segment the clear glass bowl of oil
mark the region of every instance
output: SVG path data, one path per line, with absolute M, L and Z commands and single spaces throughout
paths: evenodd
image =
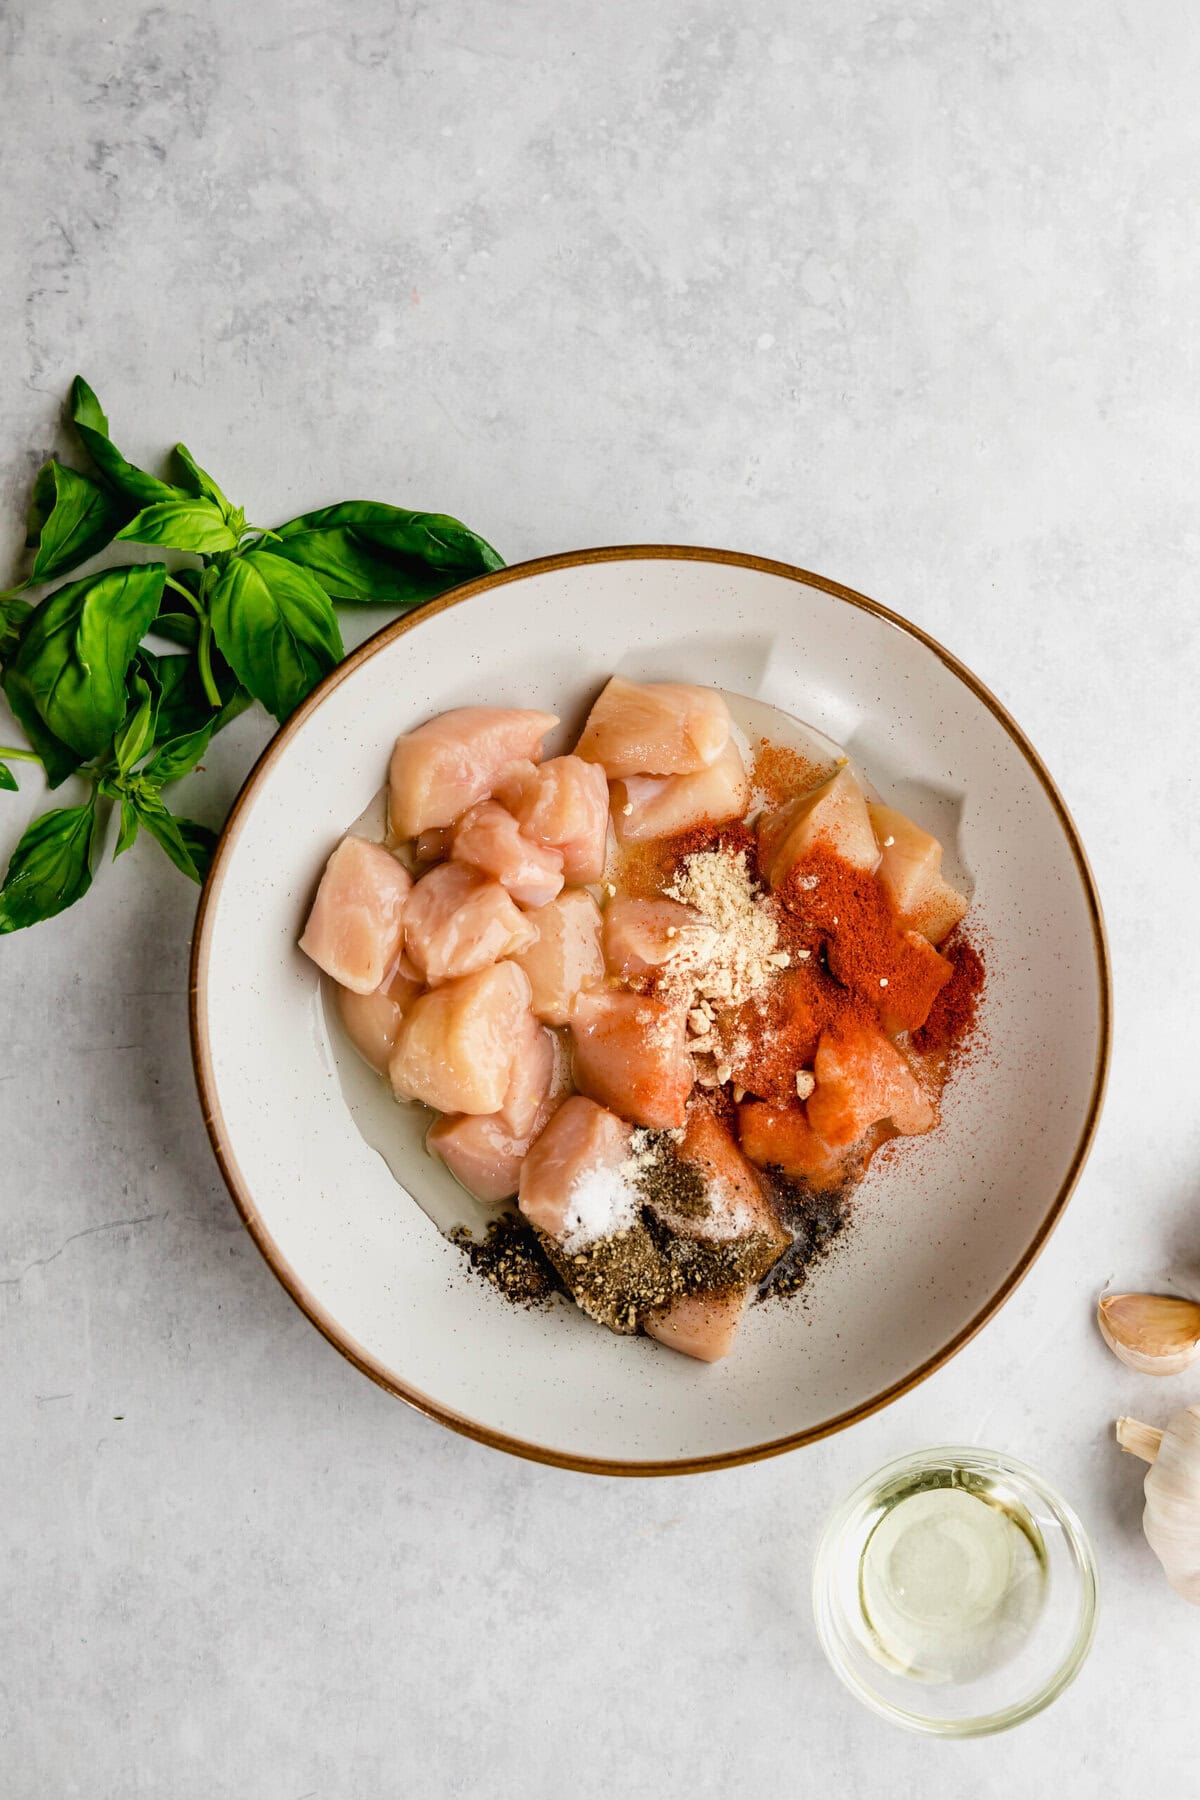
M 1090 1544 L 1076 1514 L 1032 1469 L 1005 1455 L 975 1448 L 941 1447 L 917 1453 L 882 1468 L 848 1495 L 826 1524 L 814 1562 L 814 1611 L 821 1642 L 837 1675 L 868 1707 L 910 1729 L 944 1737 L 978 1736 L 1007 1729 L 1049 1706 L 1079 1672 L 1093 1638 L 1098 1580 Z

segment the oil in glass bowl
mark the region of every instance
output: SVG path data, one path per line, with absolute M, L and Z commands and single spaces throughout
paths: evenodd
M 995 1452 L 948 1447 L 923 1452 L 880 1470 L 847 1497 L 826 1525 L 814 1567 L 814 1609 L 823 1646 L 837 1674 L 866 1705 L 912 1729 L 939 1735 L 970 1736 L 1001 1730 L 1042 1709 L 1072 1680 L 1087 1653 L 1094 1625 L 1096 1586 L 1094 1562 L 1082 1527 L 1070 1508 L 1028 1467 Z

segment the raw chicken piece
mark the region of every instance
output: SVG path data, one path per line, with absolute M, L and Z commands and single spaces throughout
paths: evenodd
M 517 902 L 537 908 L 554 900 L 563 887 L 563 857 L 560 851 L 548 849 L 524 836 L 512 814 L 494 800 L 486 800 L 466 811 L 453 832 L 452 855 L 456 861 L 476 868 L 500 882 Z
M 629 1155 L 631 1129 L 620 1117 L 578 1094 L 564 1101 L 528 1152 L 520 1173 L 519 1208 L 523 1215 L 546 1236 L 569 1243 L 576 1234 L 597 1238 L 627 1228 L 637 1203 L 621 1171 Z
M 612 816 L 617 839 L 622 844 L 676 835 L 701 823 L 716 823 L 743 817 L 749 804 L 751 787 L 738 745 L 731 739 L 712 766 L 696 773 L 663 778 L 634 776 L 612 783 Z
M 354 836 L 344 837 L 327 862 L 305 929 L 299 941 L 301 949 L 340 985 L 365 996 L 377 990 L 400 951 L 406 906 L 413 883 L 410 875 L 382 845 Z
M 653 1202 L 653 1209 L 675 1235 L 724 1242 L 742 1241 L 743 1262 L 747 1254 L 746 1238 L 761 1239 L 758 1264 L 742 1271 L 754 1281 L 761 1278 L 791 1241 L 768 1198 L 759 1175 L 704 1098 L 695 1097 L 688 1106 L 684 1138 L 675 1151 L 681 1162 L 697 1170 L 704 1182 L 709 1205 L 708 1214 L 676 1211 L 661 1201 Z
M 758 827 L 760 866 L 771 887 L 779 888 L 796 865 L 818 846 L 831 850 L 848 863 L 871 873 L 879 864 L 879 852 L 865 797 L 849 766 L 844 764 L 830 779 L 776 813 L 765 815 Z
M 930 1131 L 936 1119 L 935 1111 L 904 1056 L 879 1030 L 848 1025 L 822 1034 L 814 1063 L 816 1089 L 807 1102 L 807 1119 L 812 1128 L 832 1149 L 857 1142 L 872 1125 L 888 1119 L 902 1136 Z
M 398 738 L 391 759 L 389 782 L 389 813 L 392 830 L 399 838 L 413 838 L 430 829 L 449 826 L 469 807 L 489 795 L 507 765 L 518 759 L 539 760 L 543 736 L 558 722 L 557 716 L 538 711 L 479 707 L 466 707 L 448 711 Z
M 643 899 L 618 896 L 609 901 L 603 916 L 603 956 L 609 973 L 617 978 L 638 979 L 654 973 L 670 956 L 695 954 L 698 958 L 715 944 L 716 931 L 694 908 L 668 898 Z
M 581 885 L 601 881 L 606 861 L 609 799 L 608 783 L 603 767 L 574 755 L 553 758 L 538 767 L 525 765 L 504 783 L 503 802 L 514 814 L 526 839 L 562 853 L 562 870 L 567 882 Z
M 554 901 L 523 916 L 536 933 L 535 941 L 515 957 L 530 979 L 534 1015 L 547 1025 L 562 1026 L 568 1022 L 577 994 L 604 979 L 604 960 L 600 949 L 601 912 L 592 896 L 585 889 L 567 889 Z
M 338 1011 L 348 1036 L 359 1054 L 377 1071 L 386 1073 L 403 1016 L 423 989 L 423 983 L 412 965 L 402 956 L 376 993 L 361 995 L 339 985 L 335 989 Z
M 556 1074 L 556 1045 L 553 1035 L 529 1013 L 523 1023 L 515 1050 L 508 1088 L 498 1116 L 516 1137 L 526 1136 L 532 1131 L 535 1118 L 551 1091 Z
M 576 748 L 575 755 L 602 765 L 610 778 L 637 775 L 685 775 L 713 765 L 730 740 L 731 718 L 724 698 L 716 690 L 668 683 L 638 684 L 614 675 L 595 702 Z
M 389 1068 L 392 1085 L 399 1098 L 416 1099 L 447 1113 L 495 1114 L 504 1106 L 521 1049 L 529 1010 L 530 989 L 527 977 L 514 963 L 505 961 L 442 985 L 418 999 L 403 1020 Z
M 530 1132 L 517 1136 L 503 1123 L 503 1115 L 442 1117 L 432 1126 L 426 1137 L 427 1150 L 441 1159 L 464 1188 L 485 1204 L 494 1204 L 517 1194 L 522 1164 L 535 1138 L 553 1115 L 557 1102 L 547 1099 L 539 1109 Z
M 736 1287 L 721 1293 L 705 1293 L 681 1295 L 659 1312 L 648 1315 L 643 1323 L 646 1334 L 667 1347 L 702 1362 L 714 1362 L 727 1356 L 732 1349 L 745 1311 L 749 1291 L 747 1287 Z
M 801 1106 L 780 1108 L 756 1101 L 742 1104 L 738 1112 L 739 1135 L 743 1152 L 750 1161 L 762 1168 L 776 1168 L 788 1177 L 819 1189 L 836 1185 L 843 1166 L 841 1153 L 830 1148 L 813 1130 Z
M 830 937 L 827 947 L 828 966 L 835 979 L 867 999 L 878 1011 L 884 1030 L 891 1034 L 918 1030 L 926 1023 L 935 998 L 953 975 L 953 964 L 942 956 L 921 933 L 896 931 L 886 955 L 879 954 L 867 972 L 855 965 L 852 931 L 848 942 L 839 933 Z M 888 985 L 880 986 L 881 976 Z
M 407 955 L 431 985 L 476 971 L 507 956 L 526 950 L 534 940 L 535 932 L 503 886 L 462 863 L 444 863 L 433 868 L 415 884 L 407 906 L 404 925 Z
M 895 809 L 871 802 L 868 811 L 881 851 L 877 877 L 892 899 L 902 925 L 921 933 L 935 945 L 940 944 L 966 913 L 969 901 L 946 881 L 941 873 L 943 850 L 941 843 Z
M 578 996 L 571 1020 L 576 1085 L 581 1091 L 637 1124 L 661 1131 L 684 1125 L 687 1100 L 694 1083 L 693 1063 L 685 1046 L 685 1015 L 682 1008 L 651 997 L 608 990 L 594 990 Z

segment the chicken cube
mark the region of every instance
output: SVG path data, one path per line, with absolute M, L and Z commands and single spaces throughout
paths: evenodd
M 758 827 L 760 866 L 771 887 L 778 889 L 797 865 L 818 847 L 829 849 L 853 866 L 872 873 L 879 862 L 879 851 L 863 791 L 848 765 L 843 765 L 832 777 L 781 810 L 764 816 Z
M 416 883 L 410 896 L 404 923 L 406 952 L 416 968 L 431 985 L 470 973 L 528 948 L 537 933 L 503 886 L 463 863 L 446 863 L 435 866 Z
M 604 960 L 609 973 L 616 978 L 638 980 L 651 975 L 673 956 L 699 959 L 716 944 L 716 929 L 691 906 L 667 898 L 651 899 L 633 898 L 621 895 L 610 900 L 603 914 L 603 938 Z
M 328 859 L 299 947 L 331 978 L 358 995 L 375 993 L 401 950 L 406 906 L 413 885 L 411 876 L 391 854 L 380 845 L 353 835 L 345 837 Z
M 700 1178 L 701 1191 L 680 1208 L 667 1199 L 652 1199 L 648 1202 L 663 1224 L 678 1237 L 704 1240 L 713 1245 L 738 1246 L 741 1273 L 754 1281 L 763 1276 L 791 1241 L 768 1197 L 758 1171 L 748 1161 L 707 1100 L 697 1095 L 688 1105 L 683 1139 L 667 1153 Z
M 946 881 L 941 873 L 943 849 L 939 841 L 895 809 L 871 802 L 868 811 L 881 851 L 877 877 L 889 895 L 901 923 L 908 929 L 920 932 L 934 945 L 942 943 L 967 912 L 969 901 Z
M 730 738 L 731 718 L 724 697 L 714 689 L 667 683 L 636 683 L 614 675 L 595 702 L 574 754 L 603 767 L 610 778 L 638 775 L 681 775 L 710 767 L 723 752 Z
M 680 1127 L 685 1123 L 686 1103 L 694 1083 L 693 1063 L 686 1047 L 686 1019 L 682 1007 L 650 997 L 608 990 L 594 990 L 578 996 L 571 1018 L 575 1081 L 580 1091 L 636 1124 L 660 1131 Z
M 389 816 L 393 832 L 400 838 L 414 838 L 428 830 L 449 826 L 470 806 L 490 795 L 507 766 L 519 759 L 540 760 L 543 736 L 559 721 L 556 716 L 542 711 L 465 706 L 444 713 L 398 738 L 392 754 L 389 777 Z
M 622 845 L 676 835 L 702 823 L 717 823 L 742 818 L 749 804 L 751 788 L 742 755 L 732 738 L 715 762 L 709 767 L 695 773 L 661 778 L 633 776 L 612 783 L 612 818 L 617 839 Z
M 528 979 L 515 963 L 504 961 L 446 983 L 417 999 L 401 1023 L 389 1069 L 392 1085 L 399 1098 L 419 1100 L 446 1113 L 496 1114 L 505 1106 L 529 1015 L 530 989 Z
M 591 1100 L 575 1094 L 563 1102 L 530 1149 L 520 1171 L 519 1210 L 542 1233 L 568 1247 L 580 1238 L 588 1242 L 627 1229 L 637 1215 L 637 1195 L 622 1171 L 628 1159 L 632 1132 L 627 1123 Z
M 532 943 L 514 957 L 530 978 L 534 1015 L 545 1024 L 561 1027 L 568 1022 L 577 994 L 603 980 L 605 964 L 600 945 L 602 918 L 598 905 L 585 889 L 566 889 L 556 900 L 523 916 L 536 935 Z
M 751 1162 L 762 1169 L 778 1169 L 784 1176 L 818 1189 L 836 1186 L 843 1169 L 843 1154 L 826 1144 L 813 1129 L 801 1106 L 778 1107 L 762 1102 L 745 1102 L 738 1108 L 738 1127 L 742 1151 Z
M 901 1135 L 915 1135 L 930 1131 L 936 1120 L 935 1110 L 904 1055 L 879 1030 L 846 1024 L 836 1031 L 823 1031 L 814 1062 L 815 1090 L 807 1102 L 807 1120 L 819 1137 L 833 1149 L 855 1144 L 873 1125 L 888 1119 Z
M 540 766 L 522 765 L 507 781 L 500 796 L 517 819 L 524 837 L 561 854 L 565 881 L 579 885 L 600 882 L 606 862 L 609 800 L 608 782 L 603 768 L 574 754 L 550 759 Z
M 732 1349 L 745 1312 L 749 1293 L 748 1287 L 741 1284 L 719 1293 L 709 1292 L 678 1295 L 666 1307 L 648 1315 L 643 1323 L 646 1334 L 661 1344 L 686 1356 L 705 1362 L 715 1362 L 727 1356 Z
M 337 1007 L 343 1026 L 354 1047 L 369 1065 L 382 1073 L 386 1073 L 403 1016 L 423 990 L 423 983 L 412 965 L 402 956 L 376 993 L 362 995 L 339 985 L 335 991 Z
M 563 885 L 563 856 L 561 851 L 546 848 L 523 835 L 515 817 L 495 800 L 486 800 L 468 809 L 454 830 L 451 849 L 454 860 L 472 867 L 500 882 L 517 902 L 533 907 L 541 907 L 556 898 Z

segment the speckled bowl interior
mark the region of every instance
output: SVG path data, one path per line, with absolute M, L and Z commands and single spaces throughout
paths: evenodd
M 232 1193 L 265 1257 L 316 1325 L 368 1373 L 439 1420 L 504 1448 L 578 1466 L 647 1473 L 717 1466 L 804 1442 L 869 1413 L 952 1355 L 1009 1294 L 1064 1207 L 1096 1125 L 1108 1055 L 1107 965 L 1098 906 L 1076 833 L 1037 756 L 995 700 L 947 652 L 863 597 L 786 566 L 708 551 L 640 549 L 588 552 L 521 566 L 467 587 L 380 633 L 336 671 L 272 743 L 246 786 L 225 832 L 202 905 L 193 964 L 193 1032 L 198 1081 L 211 1135 Z M 396 1136 L 386 1161 L 363 1135 L 345 1098 L 314 971 L 295 945 L 317 874 L 333 843 L 379 789 L 393 736 L 440 709 L 471 703 L 548 707 L 573 728 L 610 672 L 717 685 L 778 705 L 845 745 L 883 795 L 945 837 L 948 873 L 972 882 L 991 972 L 982 1016 L 987 1040 L 949 1088 L 937 1132 L 893 1146 L 859 1190 L 852 1227 L 810 1279 L 803 1304 L 752 1308 L 731 1359 L 700 1366 L 642 1339 L 613 1339 L 564 1302 L 542 1311 L 516 1310 L 473 1276 L 406 1187 L 435 1210 L 455 1203 L 451 1179 L 425 1156 L 411 1109 L 391 1108 Z

